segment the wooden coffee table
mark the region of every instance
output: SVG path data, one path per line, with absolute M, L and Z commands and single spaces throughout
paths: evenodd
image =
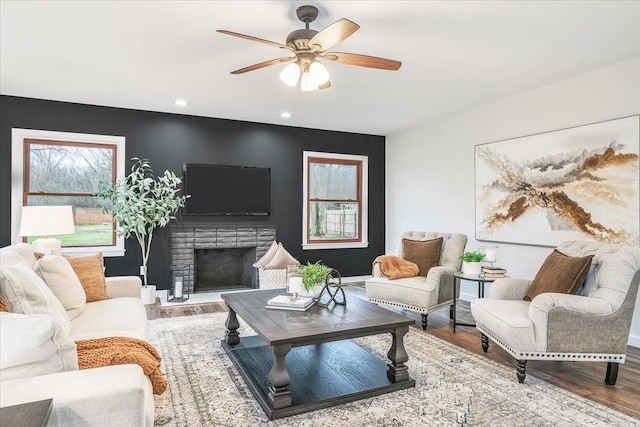
M 409 359 L 402 342 L 414 320 L 354 297 L 348 299 L 346 306 L 337 305 L 330 308 L 322 308 L 316 305 L 304 312 L 265 309 L 265 304 L 272 297 L 286 293 L 282 289 L 221 294 L 229 309 L 226 336 L 221 345 L 241 374 L 257 400 L 271 420 L 416 386 L 415 381 L 409 377 L 408 368 L 404 365 Z M 387 354 L 389 364 L 349 340 L 353 338 L 390 332 L 393 339 Z M 258 335 L 239 338 L 237 315 L 241 317 Z

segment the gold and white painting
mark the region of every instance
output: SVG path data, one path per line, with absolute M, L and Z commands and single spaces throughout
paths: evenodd
M 480 240 L 548 246 L 553 247 L 566 240 L 593 240 L 612 243 L 638 245 L 640 228 L 640 171 L 639 164 L 640 130 L 640 115 L 475 146 L 476 198 L 476 239 Z

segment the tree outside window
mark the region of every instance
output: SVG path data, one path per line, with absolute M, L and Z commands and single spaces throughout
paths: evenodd
M 21 129 L 13 129 L 13 154 L 12 167 L 15 171 L 12 181 L 12 224 L 13 242 L 20 240 L 16 232 L 19 225 L 21 206 L 69 205 L 73 207 L 75 234 L 55 236 L 61 241 L 64 253 L 100 251 L 106 256 L 122 255 L 124 251 L 124 239 L 116 237 L 112 215 L 103 213 L 98 205 L 99 201 L 97 197 L 100 182 L 114 182 L 123 174 L 124 138 L 99 135 L 79 134 Z M 30 236 L 21 240 L 31 242 L 40 236 Z
M 326 153 L 304 152 L 304 193 L 305 205 L 303 209 L 304 222 L 303 249 L 363 247 L 367 245 L 366 234 L 367 156 L 361 156 Z
M 86 246 L 107 246 L 115 244 L 112 216 L 101 212 L 96 195 L 100 181 L 113 182 L 116 174 L 116 147 L 112 145 L 26 139 L 24 156 L 25 164 L 23 206 L 72 205 L 74 214 L 75 234 L 58 236 L 63 247 Z M 39 236 L 31 236 L 27 239 L 29 243 L 39 238 Z

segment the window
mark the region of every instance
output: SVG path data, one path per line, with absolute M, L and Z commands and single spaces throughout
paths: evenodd
M 303 191 L 304 195 L 303 218 L 303 249 L 321 249 L 367 247 L 367 179 L 368 165 L 366 156 L 311 152 L 303 152 Z
M 95 195 L 98 191 L 100 181 L 113 182 L 124 175 L 124 137 L 119 137 L 30 130 L 24 129 L 13 129 L 12 164 L 12 242 L 23 240 L 18 234 L 21 206 L 56 205 L 71 205 L 73 209 L 76 234 L 56 236 L 62 243 L 64 253 L 71 253 L 101 251 L 105 256 L 124 255 L 124 239 L 117 237 L 114 232 L 114 225 L 111 214 L 103 214 L 98 206 L 99 200 Z M 31 236 L 24 241 L 31 242 L 39 237 Z

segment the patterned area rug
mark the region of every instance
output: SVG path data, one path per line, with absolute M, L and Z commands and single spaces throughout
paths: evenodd
M 214 313 L 149 321 L 151 341 L 163 356 L 163 368 L 170 385 L 164 395 L 156 396 L 156 426 L 256 426 L 260 425 L 283 426 L 450 426 L 640 426 L 640 421 L 570 393 L 529 375 L 524 384 L 518 384 L 513 370 L 413 328 L 405 337 L 405 346 L 410 358 L 407 364 L 417 387 L 270 422 L 219 344 L 224 336 L 226 313 Z M 384 360 L 391 343 L 389 334 L 356 339 L 357 343 Z M 253 331 L 241 320 L 240 336 L 253 335 Z

